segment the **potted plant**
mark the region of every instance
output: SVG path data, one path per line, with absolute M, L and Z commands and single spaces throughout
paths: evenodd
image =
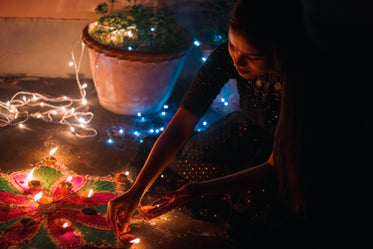
M 96 12 L 103 14 L 98 20 L 89 24 L 84 28 L 82 36 L 83 41 L 87 46 L 90 59 L 90 65 L 99 101 L 102 106 L 108 110 L 118 114 L 135 115 L 140 112 L 144 114 L 158 112 L 170 95 L 184 63 L 185 57 L 191 45 L 192 41 L 190 33 L 176 23 L 172 12 L 165 7 L 153 8 L 137 4 L 136 1 L 127 0 L 128 4 L 121 11 L 114 11 L 115 0 L 111 0 L 97 5 Z

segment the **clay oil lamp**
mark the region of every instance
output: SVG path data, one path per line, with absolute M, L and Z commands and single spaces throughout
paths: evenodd
M 62 193 L 70 193 L 74 185 L 71 181 L 72 180 L 72 176 L 70 176 L 65 180 L 67 181 L 63 181 L 58 184 L 58 186 Z
M 53 148 L 49 153 L 49 157 L 48 155 L 45 159 L 44 157 L 44 162 L 47 166 L 51 166 L 55 164 L 57 160 L 53 155 L 56 151 L 59 148 L 57 147 Z
M 72 224 L 71 221 L 65 218 L 57 218 L 54 220 L 54 224 L 59 228 L 61 233 L 65 233 L 69 231 L 71 231 L 72 228 L 71 225 Z
M 0 203 L 0 217 L 5 217 L 9 214 L 10 210 L 10 205 L 5 203 Z
M 88 201 L 92 199 L 94 195 L 94 191 L 91 189 L 88 191 L 80 191 L 78 194 L 81 199 L 85 201 Z
M 51 211 L 53 200 L 51 197 L 44 196 L 43 197 L 42 192 L 40 192 L 34 196 L 34 200 L 37 202 L 37 206 L 38 210 L 43 211 L 41 212 L 46 212 Z
M 28 186 L 29 187 L 31 191 L 40 191 L 42 189 L 43 185 L 41 181 L 36 179 L 35 180 L 33 174 L 35 169 L 34 167 L 27 176 L 26 179 Z

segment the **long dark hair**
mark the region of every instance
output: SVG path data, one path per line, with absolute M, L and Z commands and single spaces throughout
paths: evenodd
M 273 149 L 275 164 L 278 172 L 279 188 L 282 198 L 296 213 L 305 212 L 306 190 L 310 180 L 309 175 L 305 173 L 308 166 L 306 160 L 309 140 L 305 136 L 309 127 L 307 113 L 309 107 L 307 101 L 308 97 L 306 73 L 309 55 L 312 57 L 311 44 L 307 38 L 304 26 L 302 1 L 257 0 L 259 1 L 242 0 L 237 2 L 231 13 L 230 28 L 241 34 L 255 47 L 266 53 L 271 59 L 273 68 L 279 75 L 282 80 L 282 95 L 280 116 L 274 139 Z

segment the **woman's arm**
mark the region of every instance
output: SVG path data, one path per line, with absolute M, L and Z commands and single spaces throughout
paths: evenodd
M 197 182 L 196 189 L 196 193 L 199 193 L 201 195 L 207 195 L 211 193 L 218 193 L 237 192 L 244 191 L 254 186 L 260 185 L 269 181 L 273 180 L 276 174 L 276 170 L 274 166 L 272 153 L 270 157 L 265 163 L 252 167 L 246 169 L 233 174 L 198 183 Z
M 174 157 L 177 152 L 191 135 L 193 132 L 195 126 L 199 119 L 200 118 L 187 110 L 181 107 L 176 113 L 165 130 L 156 141 L 141 171 L 132 187 L 124 194 L 112 200 L 108 203 L 107 220 L 112 229 L 118 234 L 120 232 L 126 232 L 132 215 L 138 206 L 142 196 L 153 183 L 168 164 Z M 122 226 L 119 229 L 118 225 Z
M 220 193 L 237 192 L 246 191 L 251 187 L 271 181 L 276 177 L 276 171 L 273 160 L 273 155 L 271 155 L 267 162 L 241 171 L 233 174 L 221 177 L 206 181 L 186 184 L 176 191 L 159 200 L 155 201 L 152 205 L 152 208 L 148 207 L 143 213 L 146 217 L 150 219 L 166 213 L 172 209 L 183 205 L 191 200 L 200 198 L 202 195 L 206 195 Z
M 174 157 L 177 152 L 191 135 L 199 119 L 196 115 L 181 107 L 177 112 L 165 130 L 156 141 L 145 163 L 132 188 L 142 194 L 149 188 L 168 164 Z

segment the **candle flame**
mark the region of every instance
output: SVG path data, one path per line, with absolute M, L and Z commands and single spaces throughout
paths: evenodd
M 66 180 L 66 182 L 70 182 L 72 180 L 72 176 L 69 176 Z
M 40 200 L 42 196 L 42 192 L 40 192 L 34 196 L 34 200 L 36 201 Z
M 50 157 L 51 156 L 55 153 L 58 148 L 59 147 L 56 147 L 52 149 L 49 153 Z
M 34 167 L 26 177 L 27 182 L 31 181 L 33 178 L 33 173 L 35 169 Z
M 88 195 L 88 197 L 92 197 L 93 193 L 93 191 L 94 190 L 90 189 Z
M 139 240 L 141 239 L 137 238 L 132 240 L 131 239 L 130 243 L 137 244 L 141 241 Z
M 66 221 L 62 226 L 63 228 L 67 228 L 69 225 L 68 221 L 67 223 Z

